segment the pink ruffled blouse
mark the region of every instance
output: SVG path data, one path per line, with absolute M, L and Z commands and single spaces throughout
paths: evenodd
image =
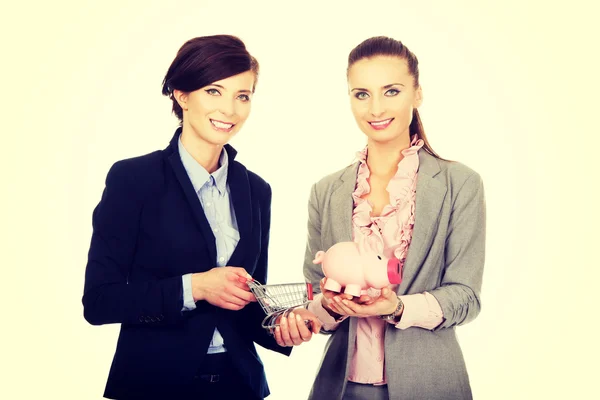
M 367 147 L 358 153 L 359 166 L 355 191 L 352 195 L 354 201 L 353 222 L 353 240 L 357 241 L 363 239 L 368 246 L 389 258 L 393 256 L 400 260 L 401 266 L 404 264 L 411 240 L 415 216 L 416 187 L 419 164 L 418 152 L 425 143 L 415 135 L 412 139 L 410 147 L 402 151 L 403 158 L 398 165 L 398 170 L 386 188 L 389 194 L 389 204 L 384 207 L 379 217 L 371 216 L 372 206 L 365 197 L 370 191 L 369 179 L 370 173 L 367 162 Z M 384 344 L 386 322 L 376 317 L 358 318 L 354 357 L 351 362 L 348 379 L 354 382 L 370 384 L 386 384 Z M 443 321 L 442 309 L 436 299 L 430 294 L 426 292 L 417 294 L 401 296 L 404 303 L 404 309 L 401 322 L 394 326 L 400 329 L 416 326 L 431 330 Z M 318 295 L 310 305 L 309 310 L 316 314 L 323 323 L 323 329 L 335 330 L 341 321 L 335 321 L 322 306 L 321 301 L 322 295 Z M 367 293 L 372 296 L 379 296 L 379 290 L 371 289 Z M 393 285 L 391 289 L 395 290 L 398 285 Z

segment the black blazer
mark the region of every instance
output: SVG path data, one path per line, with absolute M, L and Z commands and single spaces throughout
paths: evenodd
M 109 171 L 102 197 L 93 214 L 93 232 L 86 270 L 83 300 L 84 318 L 93 325 L 121 323 L 121 330 L 104 395 L 110 399 L 155 398 L 174 399 L 189 393 L 198 369 L 202 364 L 215 328 L 219 329 L 228 351 L 246 382 L 259 397 L 266 397 L 269 393 L 262 363 L 253 343 L 289 356 L 291 349 L 279 347 L 260 325 L 265 315 L 258 303 L 251 303 L 240 311 L 225 310 L 200 300 L 195 310 L 183 312 L 182 274 L 208 271 L 216 265 L 216 250 L 215 239 L 200 202 L 180 159 L 177 143 L 180 127 L 166 149 L 115 163 Z M 267 276 L 267 259 L 270 223 L 271 189 L 265 181 L 234 160 L 236 152 L 231 146 L 225 145 L 229 157 L 228 182 L 241 238 L 227 265 L 244 267 L 257 280 L 264 284 Z

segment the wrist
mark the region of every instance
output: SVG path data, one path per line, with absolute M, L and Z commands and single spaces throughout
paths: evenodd
M 389 315 L 397 312 L 399 305 L 399 299 L 396 298 L 395 301 L 393 301 L 389 308 L 383 313 L 380 315 Z
M 203 280 L 202 277 L 204 273 L 194 273 L 191 277 L 192 290 L 192 294 L 194 301 L 195 302 L 199 301 L 204 300 L 205 297 L 203 288 L 202 288 L 201 284 Z
M 386 314 L 383 314 L 379 316 L 380 318 L 390 322 L 393 321 L 399 320 L 400 317 L 403 312 L 404 308 L 404 305 L 401 298 L 398 296 L 396 296 L 397 302 L 394 303 L 395 305 L 394 309 L 390 312 Z

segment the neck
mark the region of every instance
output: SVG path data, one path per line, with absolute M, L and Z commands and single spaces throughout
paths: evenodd
M 190 154 L 209 174 L 215 172 L 219 166 L 219 160 L 223 146 L 221 145 L 210 143 L 204 140 L 188 125 L 184 124 L 182 128 L 181 140 L 184 147 Z
M 402 135 L 393 141 L 385 142 L 378 142 L 371 139 L 368 140 L 368 146 L 367 163 L 371 175 L 375 176 L 391 178 L 397 171 L 398 165 L 403 158 L 402 151 L 410 147 L 410 137 L 407 131 L 407 135 Z

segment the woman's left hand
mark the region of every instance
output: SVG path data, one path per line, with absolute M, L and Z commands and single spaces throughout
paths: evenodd
M 335 296 L 333 300 L 336 308 L 343 312 L 344 315 L 359 317 L 367 317 L 392 314 L 395 311 L 398 305 L 398 299 L 395 292 L 386 287 L 382 289 L 379 297 L 363 303 L 348 300 Z
M 311 312 L 303 308 L 297 308 L 290 313 L 287 318 L 279 317 L 276 323 L 280 325 L 276 327 L 274 334 L 277 344 L 285 347 L 298 345 L 310 341 L 313 335 L 319 333 L 322 324 L 318 318 Z M 305 321 L 310 321 L 310 328 L 306 325 Z

